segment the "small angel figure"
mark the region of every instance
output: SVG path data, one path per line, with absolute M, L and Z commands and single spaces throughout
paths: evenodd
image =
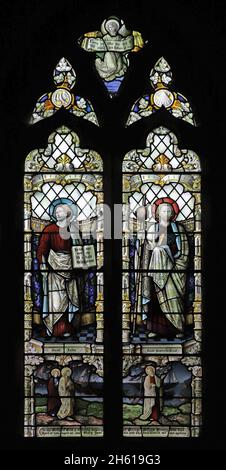
M 95 64 L 97 71 L 104 83 L 111 97 L 113 97 L 117 93 L 124 78 L 124 76 L 129 66 L 129 52 L 138 52 L 143 48 L 144 42 L 140 32 L 135 31 L 131 31 L 127 29 L 123 20 L 115 16 L 111 16 L 102 22 L 100 31 L 97 31 L 86 33 L 78 40 L 79 45 L 88 52 L 95 52 L 96 57 Z

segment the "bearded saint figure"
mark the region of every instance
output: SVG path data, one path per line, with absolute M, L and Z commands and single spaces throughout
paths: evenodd
M 37 256 L 43 279 L 43 299 L 42 316 L 43 322 L 46 328 L 46 333 L 49 337 L 53 336 L 60 337 L 68 337 L 73 333 L 74 329 L 72 323 L 76 312 L 79 312 L 79 298 L 77 282 L 77 277 L 72 267 L 72 255 L 71 253 L 72 241 L 71 237 L 62 237 L 62 231 L 66 230 L 72 217 L 72 210 L 68 204 L 59 204 L 55 208 L 55 216 L 56 222 L 49 224 L 43 231 L 41 235 L 37 252 Z

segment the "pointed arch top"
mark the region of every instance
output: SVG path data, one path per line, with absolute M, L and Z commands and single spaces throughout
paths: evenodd
M 149 77 L 151 86 L 154 90 L 144 95 L 137 100 L 132 107 L 126 125 L 128 126 L 141 119 L 149 116 L 158 111 L 159 109 L 164 108 L 175 117 L 183 120 L 196 127 L 195 119 L 191 105 L 187 98 L 179 92 L 175 91 L 171 91 L 170 86 L 173 79 L 171 67 L 163 56 L 158 60 L 152 69 L 151 69 Z
M 201 171 L 200 159 L 194 151 L 186 149 L 180 149 L 178 145 L 178 140 L 175 134 L 164 126 L 160 126 L 149 133 L 146 139 L 146 145 L 144 149 L 133 149 L 126 154 L 123 161 L 123 171 L 126 172 L 136 172 L 135 173 L 144 171 L 147 172 L 197 172 Z
M 71 64 L 66 58 L 62 57 L 56 66 L 53 72 L 53 78 L 56 89 L 53 91 L 43 94 L 37 101 L 30 120 L 30 124 L 33 124 L 43 119 L 50 117 L 57 112 L 60 108 L 64 108 L 77 117 L 83 118 L 98 126 L 99 126 L 98 120 L 91 103 L 86 99 L 75 94 L 71 91 L 76 81 L 76 74 Z
M 80 147 L 80 141 L 79 137 L 76 133 L 65 126 L 61 126 L 55 131 L 51 133 L 48 139 L 48 143 L 46 149 L 36 149 L 31 151 L 27 156 L 25 162 L 25 172 L 56 172 L 60 171 L 67 172 L 99 172 L 103 171 L 103 162 L 101 157 L 95 150 L 84 149 Z

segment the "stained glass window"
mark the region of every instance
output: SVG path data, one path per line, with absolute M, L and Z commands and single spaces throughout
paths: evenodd
M 81 37 L 79 38 L 78 43 L 85 51 L 95 53 L 95 67 L 107 90 L 111 98 L 117 94 L 129 66 L 129 52 L 139 52 L 144 46 L 144 42 L 141 33 L 137 31 L 132 31 L 127 28 L 123 20 L 115 16 L 111 16 L 102 22 L 100 30 L 86 33 Z
M 158 111 L 159 109 L 164 108 L 175 117 L 183 120 L 193 125 L 196 125 L 193 112 L 190 104 L 187 98 L 179 92 L 171 91 L 169 87 L 170 87 L 172 80 L 172 72 L 170 66 L 163 56 L 156 63 L 150 73 L 150 79 L 151 87 L 155 90 L 144 95 L 135 102 L 130 112 L 127 122 L 127 126 L 128 126 L 141 119 L 149 116 Z
M 76 79 L 76 74 L 68 60 L 62 57 L 56 66 L 53 73 L 53 78 L 56 90 L 43 94 L 38 100 L 33 111 L 30 121 L 31 125 L 45 118 L 51 117 L 54 114 L 61 108 L 68 110 L 77 117 L 83 118 L 91 122 L 96 125 L 99 125 L 97 118 L 92 105 L 88 100 L 80 96 L 76 95 L 71 91 L 75 85 Z
M 123 199 L 124 209 L 122 258 L 123 262 L 122 294 L 123 298 L 123 412 L 124 428 L 123 435 L 127 437 L 193 437 L 199 435 L 201 423 L 201 326 L 202 322 L 201 305 L 201 172 L 199 157 L 194 151 L 180 148 L 175 134 L 161 125 L 148 134 L 145 148 L 131 150 L 125 156 L 123 162 Z
M 224 310 L 225 263 L 224 242 L 225 159 L 222 150 L 225 134 L 223 98 L 225 94 L 222 59 L 225 55 L 225 16 L 219 2 L 206 2 L 204 9 L 197 8 L 197 2 L 149 2 L 145 0 L 101 3 L 101 8 L 93 1 L 71 0 L 64 2 L 14 2 L 1 2 L 1 122 L 2 252 L 2 320 L 1 401 L 2 445 L 8 450 L 32 451 L 46 463 L 48 453 L 38 452 L 48 449 L 51 466 L 60 454 L 92 456 L 99 452 L 106 458 L 109 452 L 115 455 L 160 453 L 162 461 L 172 462 L 164 452 L 169 449 L 175 452 L 176 461 L 187 459 L 194 465 L 194 450 L 215 450 L 225 447 L 225 426 L 222 414 L 224 399 L 223 388 L 225 347 Z M 95 208 L 101 194 L 111 213 L 111 239 L 104 240 L 104 267 L 76 270 L 77 280 L 69 285 L 73 293 L 79 292 L 79 312 L 64 291 L 59 294 L 70 311 L 60 312 L 43 311 L 52 301 L 55 291 L 46 292 L 55 271 L 42 269 L 37 257 L 48 239 L 49 226 L 56 223 L 56 214 L 69 222 L 67 231 L 62 230 L 62 235 L 72 234 L 68 242 L 79 260 L 86 247 L 93 244 L 97 261 L 101 256 L 102 234 L 95 240 Z M 182 288 L 185 281 L 181 334 L 164 314 L 173 335 L 165 337 L 153 331 L 156 317 L 151 311 L 159 312 L 161 288 L 155 289 L 156 280 L 160 286 L 179 277 L 180 272 Z M 171 233 L 162 233 L 160 238 L 175 242 L 166 269 L 156 270 L 148 248 L 156 237 L 159 212 L 164 203 L 172 218 Z M 113 213 L 115 203 L 121 205 L 122 193 L 130 208 L 124 207 L 123 253 L 119 223 Z M 60 397 L 67 398 L 68 408 L 74 407 L 74 420 L 53 416 L 61 407 Z M 183 272 L 171 270 L 170 264 L 183 249 L 188 264 Z M 74 245 L 74 228 L 82 232 L 86 223 L 92 236 L 82 239 L 83 245 Z M 56 337 L 57 328 L 51 319 L 57 313 L 69 314 L 58 318 L 58 330 L 71 336 Z M 103 178 L 102 191 L 87 180 L 91 176 Z M 25 180 L 25 234 L 23 224 L 24 164 L 27 154 Z M 202 171 L 201 221 L 198 200 L 201 171 L 199 157 Z M 63 397 L 66 380 L 74 398 Z M 104 310 L 102 293 L 97 296 L 96 290 L 104 282 Z M 143 250 L 147 253 L 148 270 L 143 262 Z M 106 50 L 97 50 L 102 41 L 106 41 Z M 152 434 L 160 434 L 166 438 L 152 440 Z M 56 436 L 49 439 L 36 439 L 37 435 Z M 64 143 L 62 126 L 69 129 Z M 175 434 L 195 437 L 174 439 Z M 168 308 L 163 294 L 161 308 Z M 188 452 L 178 457 L 180 447 Z M 70 439 L 69 432 L 82 437 Z M 143 296 L 146 279 L 148 296 Z M 103 174 L 100 162 L 100 156 L 104 159 Z M 50 174 L 54 180 L 43 182 Z M 147 417 L 153 404 L 153 416 Z M 91 432 L 100 437 L 92 440 Z M 197 227 L 202 220 L 202 233 Z M 104 354 L 103 349 L 103 319 L 104 323 Z M 84 324 L 94 316 L 94 322 Z M 173 304 L 179 306 L 178 297 Z
M 102 216 L 103 192 L 103 164 L 100 155 L 93 150 L 81 148 L 78 135 L 65 126 L 61 126 L 49 136 L 46 148 L 33 150 L 26 156 L 24 186 L 25 195 L 24 220 L 24 232 L 25 272 L 24 277 L 25 373 L 25 436 L 49 437 L 70 436 L 92 436 L 97 437 L 103 435 L 103 321 L 103 220 Z

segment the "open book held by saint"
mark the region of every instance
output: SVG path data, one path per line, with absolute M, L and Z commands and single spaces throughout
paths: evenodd
M 78 278 L 82 277 L 81 270 L 96 266 L 95 250 L 94 245 L 89 245 L 83 246 L 82 240 L 78 232 L 79 241 L 80 245 L 73 246 L 73 240 L 71 236 L 62 236 L 65 230 L 67 232 L 72 212 L 69 205 L 65 204 L 58 204 L 55 209 L 55 217 L 56 221 L 45 227 L 41 235 L 37 252 L 37 256 L 43 279 L 43 295 L 42 318 L 48 336 L 70 336 L 73 332 L 74 328 L 72 323 L 76 313 L 80 312 L 80 304 L 78 286 Z

